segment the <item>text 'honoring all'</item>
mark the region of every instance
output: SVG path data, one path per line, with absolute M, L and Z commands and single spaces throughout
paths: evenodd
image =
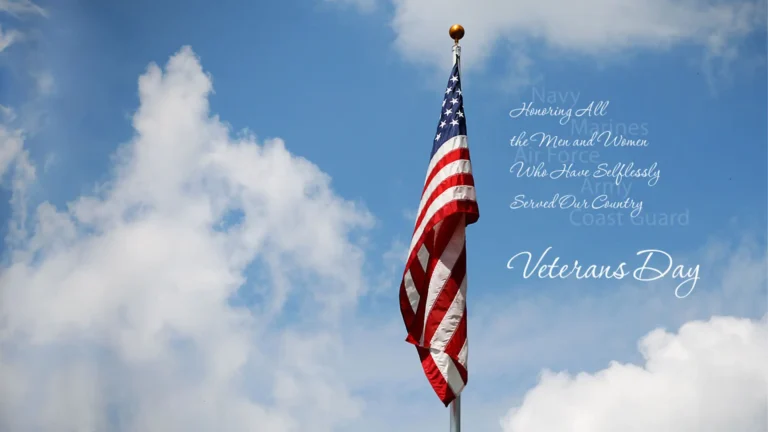
M 510 138 L 509 145 L 515 153 L 514 161 L 509 167 L 509 173 L 516 179 L 531 179 L 540 186 L 526 192 L 518 189 L 511 198 L 509 208 L 513 210 L 564 210 L 570 224 L 575 227 L 604 226 L 657 226 L 666 227 L 683 226 L 689 223 L 689 210 L 672 212 L 650 212 L 640 196 L 647 195 L 637 188 L 654 188 L 660 183 L 663 171 L 657 161 L 647 159 L 650 146 L 648 123 L 639 122 L 618 122 L 609 117 L 610 100 L 592 100 L 581 102 L 580 92 L 549 91 L 542 88 L 534 88 L 530 99 L 508 112 L 510 118 L 527 123 L 548 124 L 539 130 L 519 130 Z M 540 183 L 539 181 L 554 182 L 554 188 Z

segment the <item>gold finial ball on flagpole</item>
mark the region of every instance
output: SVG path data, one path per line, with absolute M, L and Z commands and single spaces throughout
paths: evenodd
M 462 39 L 465 33 L 464 27 L 458 24 L 454 24 L 456 25 L 451 26 L 449 30 L 449 34 L 452 39 L 458 44 L 459 40 Z

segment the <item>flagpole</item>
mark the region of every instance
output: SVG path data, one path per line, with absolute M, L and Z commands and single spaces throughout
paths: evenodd
M 461 432 L 461 396 L 460 394 L 450 403 L 450 432 Z
M 460 25 L 456 24 L 450 28 L 449 33 L 451 37 L 454 41 L 453 50 L 453 64 L 455 65 L 460 55 L 461 49 L 459 44 L 459 40 L 464 36 L 464 28 Z
M 454 398 L 450 405 L 450 432 L 461 432 L 461 393 Z M 458 41 L 463 37 L 465 32 L 463 26 L 456 24 L 449 29 L 449 35 L 454 41 L 452 52 L 453 52 L 453 65 L 456 65 L 460 58 L 461 48 Z

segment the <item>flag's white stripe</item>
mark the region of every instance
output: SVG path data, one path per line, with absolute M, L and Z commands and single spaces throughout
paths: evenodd
M 418 258 L 419 261 L 423 270 L 426 271 L 428 263 L 429 255 L 430 255 L 425 245 L 422 244 L 422 245 L 417 254 Z
M 465 241 L 465 227 L 462 220 L 459 223 L 435 267 L 430 278 L 427 293 L 424 326 L 422 332 L 422 343 L 427 324 L 432 321 L 430 317 L 434 304 L 439 296 L 442 292 L 447 281 L 450 277 L 454 266 L 459 256 L 463 249 Z
M 466 303 L 466 292 L 467 280 L 466 275 L 461 283 L 459 292 L 454 298 L 440 325 L 434 334 L 430 342 L 430 347 L 439 350 L 443 351 L 458 327 L 463 315 Z
M 427 175 L 425 179 L 425 184 L 436 164 L 448 153 L 454 150 L 461 148 L 468 148 L 467 135 L 459 135 L 446 141 L 431 158 L 430 163 L 427 170 Z
M 464 388 L 465 384 L 451 358 L 445 353 L 441 351 L 430 350 L 433 359 L 437 367 L 455 395 L 457 396 Z
M 409 269 L 406 273 L 404 277 L 404 284 L 407 296 L 414 313 L 416 313 L 418 306 L 420 296 L 416 288 Z
M 476 195 L 474 186 L 460 185 L 462 186 L 454 186 L 447 189 L 436 198 L 426 210 L 419 226 L 415 231 L 412 240 L 407 256 L 411 256 L 414 247 L 421 237 L 425 229 L 427 224 L 437 211 L 452 201 L 463 200 L 476 200 Z
M 471 162 L 466 159 L 459 159 L 444 166 L 440 170 L 430 182 L 424 190 L 417 214 L 421 214 L 424 206 L 435 189 L 444 181 L 451 176 L 459 174 L 472 174 Z
M 458 356 L 459 363 L 466 369 L 468 369 L 468 339 L 464 339 L 464 344 Z

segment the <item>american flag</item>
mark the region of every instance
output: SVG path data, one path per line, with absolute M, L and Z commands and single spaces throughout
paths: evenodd
M 425 374 L 441 401 L 447 406 L 460 394 L 468 380 L 467 362 L 466 259 L 465 227 L 479 220 L 479 215 L 467 141 L 466 128 L 458 60 L 457 56 L 446 90 L 418 212 L 400 289 L 400 307 L 408 334 L 406 341 L 416 346 Z

